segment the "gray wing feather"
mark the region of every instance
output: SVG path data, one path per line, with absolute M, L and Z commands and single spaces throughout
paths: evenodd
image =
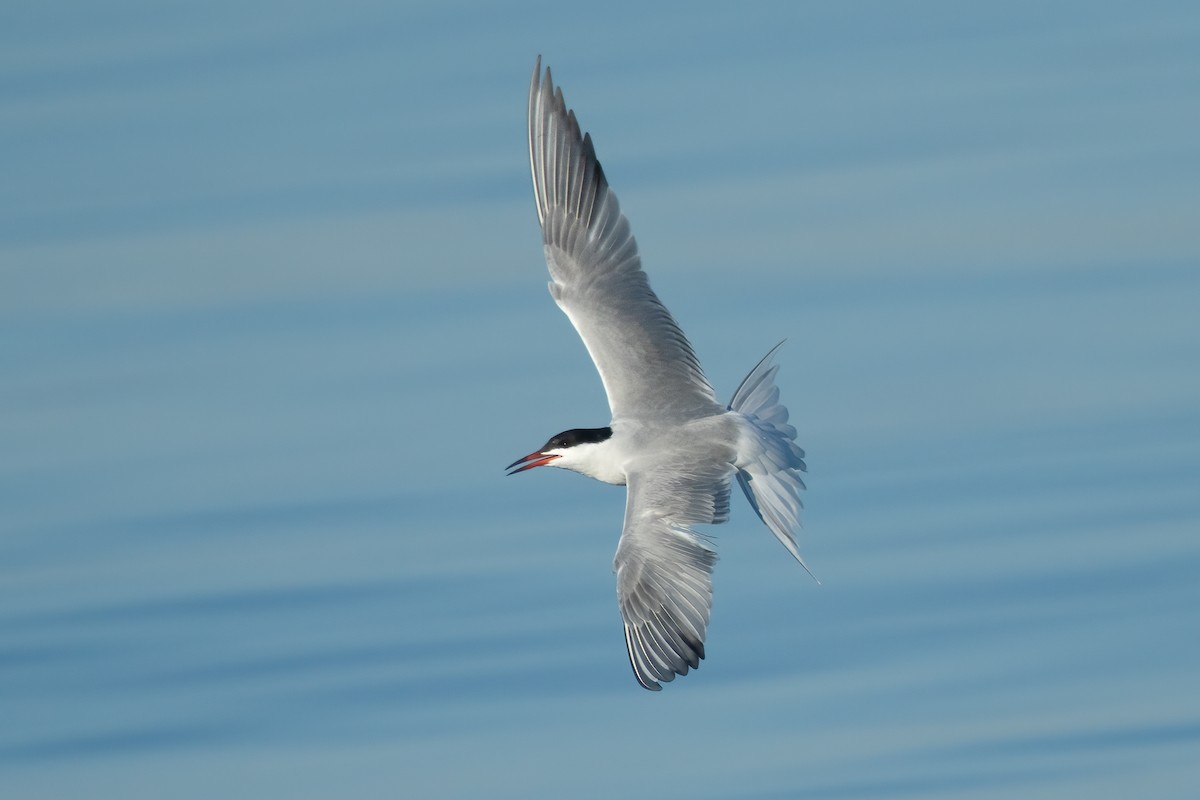
M 662 465 L 630 472 L 624 528 L 614 561 L 618 598 L 631 665 L 640 685 L 656 692 L 662 685 L 698 666 L 704 655 L 704 642 L 711 606 L 711 575 L 717 556 L 689 525 L 726 521 L 728 514 L 729 492 L 728 469 L 715 468 L 702 475 Z
M 685 335 L 650 287 L 641 265 L 634 237 L 596 157 L 590 135 L 582 134 L 574 113 L 567 109 L 561 90 L 554 87 L 548 67 L 542 81 L 540 56 L 531 79 L 528 114 L 529 144 L 534 193 L 551 278 L 550 293 L 578 331 L 601 376 L 614 419 L 622 417 L 683 419 L 708 415 L 722 411 Z

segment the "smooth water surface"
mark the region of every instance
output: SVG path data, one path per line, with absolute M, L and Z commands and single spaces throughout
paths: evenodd
M 346 4 L 27 3 L 0 16 L 0 755 L 0 794 L 15 798 L 309 797 L 1106 798 L 1195 796 L 1200 738 L 1200 154 L 1200 14 L 1192 4 L 1015 3 L 993 10 L 947 2 L 753 5 Z M 611 572 L 625 492 L 552 469 L 506 479 L 501 468 L 563 428 L 606 424 L 604 395 L 580 342 L 549 298 L 527 174 L 523 123 L 529 71 L 541 52 L 595 143 L 637 235 L 652 283 L 683 324 L 722 397 L 781 338 L 782 387 L 810 463 L 804 553 L 823 585 L 806 577 L 737 497 L 731 524 L 712 529 L 720 554 L 708 655 L 701 669 L 653 695 L 637 687 L 626 661 Z

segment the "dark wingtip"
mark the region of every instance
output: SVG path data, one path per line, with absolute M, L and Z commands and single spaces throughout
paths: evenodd
M 635 669 L 635 676 L 642 687 L 653 692 L 662 692 L 662 686 L 657 682 L 650 680 L 645 680 L 637 674 Z

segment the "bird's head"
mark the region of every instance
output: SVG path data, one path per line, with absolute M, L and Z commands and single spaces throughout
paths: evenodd
M 613 435 L 610 427 L 591 429 L 572 429 L 555 435 L 539 449 L 515 461 L 507 467 L 511 475 L 537 467 L 550 465 L 592 475 L 592 463 L 599 454 L 599 447 Z

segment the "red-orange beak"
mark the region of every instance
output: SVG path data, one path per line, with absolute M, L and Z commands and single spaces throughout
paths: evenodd
M 536 451 L 515 461 L 505 469 L 512 470 L 506 474 L 512 475 L 537 467 L 543 466 L 560 457 L 559 455 L 547 454 Z

